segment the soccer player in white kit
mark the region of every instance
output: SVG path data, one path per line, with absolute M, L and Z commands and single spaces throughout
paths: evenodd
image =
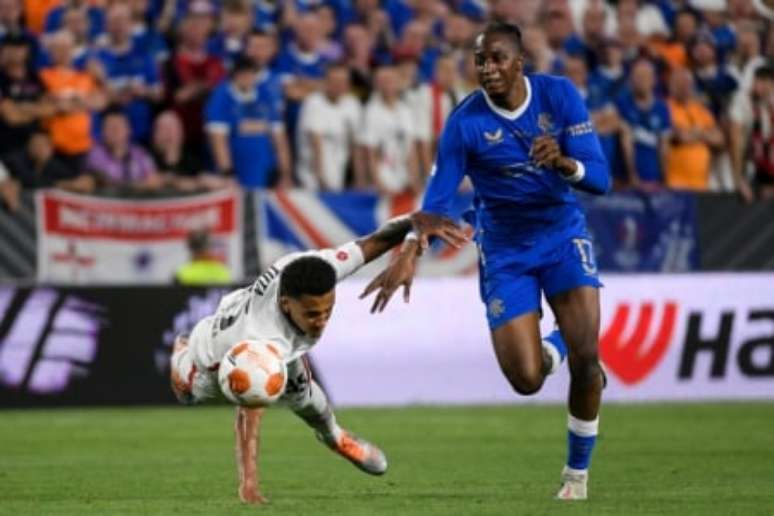
M 387 470 L 387 458 L 379 448 L 341 428 L 338 424 L 324 392 L 312 377 L 304 355 L 317 343 L 330 317 L 335 301 L 335 284 L 402 242 L 412 227 L 411 218 L 405 216 L 391 220 L 372 234 L 334 249 L 294 253 L 280 259 L 259 277 L 251 286 L 236 290 L 222 298 L 215 313 L 198 322 L 188 337 L 180 336 L 176 340 L 171 359 L 172 390 L 183 404 L 194 404 L 221 397 L 217 376 L 219 364 L 231 347 L 242 340 L 269 339 L 279 345 L 287 366 L 288 378 L 285 392 L 280 400 L 311 427 L 319 440 L 366 473 L 379 476 Z M 262 503 L 266 501 L 259 491 L 257 465 L 260 420 L 264 409 L 239 406 L 237 410 L 235 428 L 240 500 L 247 503 Z M 465 235 L 449 220 L 434 234 L 446 240 L 463 244 Z

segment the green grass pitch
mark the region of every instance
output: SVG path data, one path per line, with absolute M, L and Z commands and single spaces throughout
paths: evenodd
M 571 503 L 552 501 L 565 455 L 565 409 L 557 406 L 535 406 L 340 410 L 339 422 L 384 447 L 390 461 L 390 471 L 382 478 L 368 477 L 320 445 L 301 421 L 283 409 L 268 411 L 263 432 L 261 466 L 263 492 L 271 501 L 266 507 L 241 506 L 236 497 L 232 433 L 232 407 L 0 411 L 0 514 L 21 515 L 203 514 L 416 515 L 641 515 L 774 515 L 774 403 L 740 404 L 610 405 L 603 408 L 600 437 L 592 467 L 589 501 Z

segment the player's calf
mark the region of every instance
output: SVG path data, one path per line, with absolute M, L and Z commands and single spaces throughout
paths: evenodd
M 313 429 L 318 440 L 365 472 L 374 475 L 380 475 L 385 473 L 387 468 L 387 461 L 383 452 L 376 446 L 344 430 L 337 424 L 335 416 L 326 396 L 318 384 L 312 380 L 306 368 L 300 360 L 288 364 L 289 379 L 285 395 L 282 400 L 286 404 L 303 420 Z

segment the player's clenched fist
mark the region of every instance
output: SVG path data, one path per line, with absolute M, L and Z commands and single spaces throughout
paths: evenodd
M 576 166 L 575 161 L 564 156 L 558 143 L 554 137 L 547 135 L 543 135 L 534 139 L 531 147 L 530 154 L 533 161 L 539 166 L 558 170 L 561 174 L 568 175 L 572 175 L 576 170 Z

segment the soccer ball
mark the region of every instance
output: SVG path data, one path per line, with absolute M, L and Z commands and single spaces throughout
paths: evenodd
M 285 363 L 281 356 L 278 345 L 268 340 L 261 340 L 243 340 L 231 347 L 221 362 L 218 373 L 219 382 L 222 392 L 228 400 L 240 406 L 253 407 L 264 407 L 274 403 L 283 395 L 288 377 Z

